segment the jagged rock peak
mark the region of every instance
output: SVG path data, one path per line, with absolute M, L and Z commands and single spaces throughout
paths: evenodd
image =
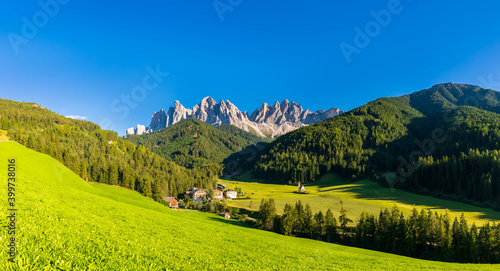
M 260 110 L 261 111 L 262 111 L 266 110 L 266 112 L 268 108 L 268 104 L 264 102 L 261 107 Z
M 286 98 L 281 104 L 280 108 L 281 112 L 285 113 L 288 110 L 289 106 L 289 102 Z
M 142 134 L 160 130 L 187 118 L 196 118 L 210 124 L 219 125 L 231 124 L 243 130 L 255 133 L 260 136 L 277 136 L 291 131 L 306 125 L 312 124 L 343 113 L 337 108 L 332 108 L 326 111 L 320 110 L 313 113 L 309 110 L 303 110 L 301 105 L 286 99 L 280 104 L 277 100 L 272 107 L 265 102 L 249 116 L 247 111 L 242 112 L 232 103 L 228 100 L 222 100 L 218 103 L 212 98 L 207 96 L 191 109 L 186 109 L 177 99 L 174 103 L 174 107 L 170 107 L 167 113 L 162 109 L 152 115 L 151 122 L 148 128 L 141 125 L 127 129 L 125 136 L 136 134 Z
M 208 96 L 204 98 L 203 98 L 201 102 L 200 101 L 200 106 L 199 106 L 202 110 L 206 110 L 207 108 L 211 108 L 217 104 L 215 100 Z

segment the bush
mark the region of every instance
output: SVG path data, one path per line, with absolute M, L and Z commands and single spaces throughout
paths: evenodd
M 247 224 L 252 226 L 256 226 L 257 222 L 255 219 L 248 217 L 244 219 L 243 222 Z

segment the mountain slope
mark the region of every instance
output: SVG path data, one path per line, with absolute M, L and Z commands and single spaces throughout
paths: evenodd
M 331 119 L 292 132 L 279 138 L 262 152 L 254 167 L 255 176 L 282 183 L 311 182 L 324 173 L 335 172 L 346 178 L 357 179 L 366 175 L 389 185 L 410 189 L 410 184 L 404 180 L 414 172 L 413 168 L 419 166 L 419 156 L 431 156 L 436 159 L 468 152 L 472 149 L 480 151 L 500 149 L 500 117 L 497 113 L 500 94 L 496 91 L 482 89 L 476 86 L 456 84 L 442 84 L 412 94 L 394 98 L 382 98 Z M 447 193 L 457 180 L 451 180 L 449 175 L 437 177 L 444 182 L 430 187 L 421 185 L 412 188 L 418 192 Z M 500 199 L 492 200 L 496 196 L 472 197 L 465 193 L 453 194 L 457 197 L 499 207 Z M 394 183 L 387 182 L 379 173 L 397 171 L 399 176 Z M 470 180 L 460 180 L 471 182 L 469 186 L 483 186 L 484 178 L 477 176 Z M 500 177 L 493 176 L 491 185 L 496 186 L 500 181 Z M 471 103 L 478 107 L 464 106 Z M 495 189 L 488 192 L 495 193 Z
M 445 83 L 437 85 L 425 90 L 395 98 L 408 104 L 426 115 L 431 115 L 461 106 L 472 106 L 481 109 L 497 113 L 500 113 L 500 93 L 490 89 L 484 89 L 478 86 L 462 84 Z
M 292 132 L 279 138 L 263 151 L 255 166 L 255 173 L 256 177 L 271 179 L 284 183 L 310 182 L 320 175 L 331 171 L 340 173 L 344 177 L 358 178 L 387 163 L 396 164 L 396 159 L 382 160 L 392 153 L 405 152 L 407 148 L 404 143 L 395 148 L 389 149 L 387 144 L 402 139 L 409 143 L 413 139 L 408 126 L 424 116 L 419 112 L 409 106 L 390 98 L 382 98 L 334 118 Z M 370 159 L 376 154 L 378 158 L 374 162 Z
M 221 126 L 216 126 L 217 129 L 228 133 L 232 135 L 243 139 L 253 144 L 255 144 L 263 142 L 272 142 L 273 139 L 268 137 L 260 137 L 253 134 L 249 132 L 243 131 L 245 130 L 240 129 L 233 125 L 219 125 Z
M 232 153 L 237 152 L 252 144 L 260 142 L 261 138 L 230 125 L 225 125 L 218 127 L 213 126 L 195 118 L 189 118 L 176 123 L 160 131 L 146 134 L 130 136 L 126 139 L 134 143 L 143 145 L 159 155 L 180 165 L 190 168 L 213 164 L 219 164 Z
M 138 191 L 144 195 L 159 200 L 164 196 L 182 193 L 194 186 L 210 188 L 216 180 L 214 172 L 199 170 L 188 170 L 162 158 L 142 146 L 137 147 L 131 143 L 118 137 L 116 132 L 103 130 L 97 125 L 87 121 L 73 120 L 57 114 L 32 103 L 23 103 L 0 99 L 0 129 L 6 130 L 8 137 L 30 148 L 52 156 L 89 182 L 98 182 L 126 187 Z
M 233 104 L 229 100 L 224 101 L 222 100 L 218 103 L 210 97 L 205 97 L 200 103 L 191 109 L 186 109 L 180 102 L 175 101 L 174 107 L 170 107 L 166 113 L 163 109 L 153 114 L 150 125 L 147 127 L 138 124 L 135 128 L 130 128 L 125 132 L 125 136 L 142 134 L 157 131 L 172 125 L 184 119 L 191 118 L 195 118 L 207 123 L 214 125 L 224 125 L 231 124 L 245 131 L 250 132 L 262 137 L 271 136 L 278 136 L 301 127 L 324 120 L 343 113 L 337 108 L 332 108 L 326 111 L 320 110 L 313 112 L 307 109 L 303 110 L 301 105 L 294 102 L 290 102 L 286 99 L 280 104 L 276 101 L 273 107 L 264 102 L 259 110 L 257 109 L 249 116 L 246 111 L 242 112 Z
M 281 269 L 285 266 L 298 269 L 334 269 L 421 270 L 425 269 L 444 270 L 496 270 L 497 265 L 463 265 L 421 260 L 300 238 L 288 237 L 247 227 L 231 220 L 226 220 L 216 215 L 190 211 L 173 211 L 128 189 L 85 182 L 61 164 L 50 157 L 30 150 L 14 142 L 0 142 L 0 162 L 15 157 L 19 178 L 16 182 L 18 189 L 18 220 L 17 243 L 18 253 L 14 264 L 4 260 L 0 262 L 0 270 L 150 270 L 223 269 L 246 270 L 267 269 L 274 270 Z M 2 230 L 0 244 L 7 248 L 7 231 Z M 1 166 L 0 176 L 7 176 L 7 166 Z M 0 193 L 0 201 L 6 202 L 7 193 Z M 6 178 L 0 178 L 0 185 L 7 187 Z M 6 208 L 0 208 L 0 215 L 7 217 Z

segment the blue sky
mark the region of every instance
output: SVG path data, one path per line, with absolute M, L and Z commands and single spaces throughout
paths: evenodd
M 500 24 L 500 4 L 496 1 L 428 1 L 423 0 L 345 1 L 310 0 L 304 1 L 224 0 L 210 1 L 145 1 L 129 0 L 115 1 L 41 0 L 45 7 L 37 1 L 0 1 L 0 98 L 36 102 L 60 114 L 84 116 L 89 120 L 115 130 L 122 136 L 125 129 L 138 123 L 148 125 L 153 112 L 173 105 L 175 99 L 190 109 L 205 96 L 232 101 L 242 110 L 253 111 L 263 103 L 286 99 L 293 100 L 314 111 L 334 107 L 349 110 L 382 96 L 395 96 L 420 90 L 442 82 L 470 83 L 500 89 Z M 341 44 L 356 51 L 346 56 L 341 49 Z M 155 79 L 147 69 L 162 72 Z M 123 99 L 127 96 L 132 100 L 127 103 Z

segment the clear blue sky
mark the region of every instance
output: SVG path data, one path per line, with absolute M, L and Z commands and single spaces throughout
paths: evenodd
M 457 1 L 401 0 L 399 5 L 393 1 L 337 1 L 317 0 L 301 1 L 219 0 L 219 13 L 211 1 L 140 1 L 136 0 L 106 1 L 58 0 L 67 4 L 50 5 L 47 12 L 35 1 L 0 1 L 0 98 L 36 102 L 62 115 L 78 115 L 98 124 L 107 119 L 121 136 L 126 128 L 138 123 L 148 125 L 153 112 L 173 105 L 175 99 L 190 108 L 206 96 L 231 101 L 242 110 L 252 111 L 265 102 L 293 100 L 312 110 L 334 107 L 349 110 L 382 96 L 395 96 L 420 90 L 442 82 L 484 84 L 479 78 L 491 79 L 490 86 L 499 89 L 500 73 L 500 3 L 496 1 Z M 130 95 L 135 86 L 142 86 L 148 66 L 154 69 L 159 65 L 161 71 L 170 73 L 157 86 L 152 78 L 146 78 L 149 89 L 145 97 L 133 107 L 120 101 L 122 95 Z M 365 34 L 367 25 L 372 36 L 369 41 L 358 40 L 357 52 L 351 54 L 349 64 L 339 45 L 343 43 L 355 46 L 356 26 Z M 374 23 L 373 11 L 378 14 L 382 9 L 392 11 L 390 20 L 383 16 L 381 23 Z M 130 111 L 125 117 L 123 106 Z M 52 4 L 56 0 L 41 0 Z

